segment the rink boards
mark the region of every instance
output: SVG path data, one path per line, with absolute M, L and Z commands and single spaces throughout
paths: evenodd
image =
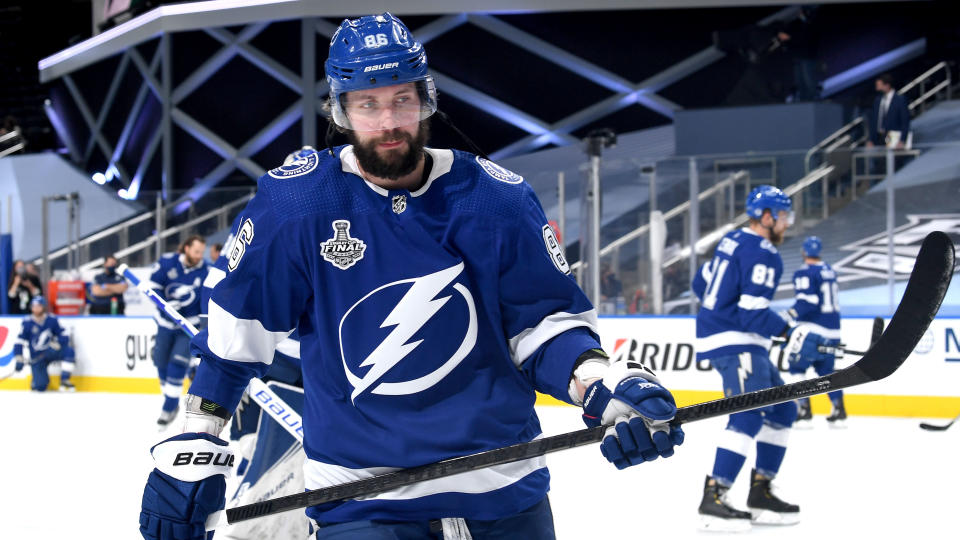
M 887 379 L 847 391 L 846 407 L 850 414 L 888 416 L 951 417 L 960 412 L 960 318 L 937 318 L 903 368 Z M 639 360 L 654 368 L 662 380 L 675 394 L 680 406 L 721 397 L 719 375 L 704 361 L 696 362 L 695 321 L 691 316 L 673 317 L 601 317 L 600 332 L 603 345 L 613 358 Z M 61 324 L 70 331 L 77 354 L 77 364 L 74 380 L 79 391 L 160 394 L 160 387 L 150 358 L 157 327 L 150 317 L 89 317 L 61 317 Z M 0 317 L 0 378 L 13 371 L 12 349 L 22 321 L 19 317 Z M 868 347 L 872 323 L 871 318 L 845 318 L 842 322 L 843 341 L 851 349 L 864 351 Z M 0 382 L 0 390 L 25 390 L 29 388 L 28 369 Z M 825 397 L 814 398 L 814 413 L 825 413 L 829 408 Z M 858 358 L 848 356 L 838 362 L 838 367 L 845 367 Z M 540 396 L 539 404 L 561 404 L 552 398 Z M 778 362 L 779 349 L 775 348 L 771 358 Z M 779 361 L 780 367 L 785 370 L 785 361 Z

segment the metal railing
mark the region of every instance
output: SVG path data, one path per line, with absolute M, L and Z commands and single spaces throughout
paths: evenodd
M 133 217 L 84 237 L 77 242 L 70 243 L 47 254 L 47 260 L 50 267 L 62 266 L 62 260 L 71 261 L 72 254 L 76 253 L 75 264 L 68 264 L 68 271 L 75 270 L 82 271 L 100 266 L 105 258 L 101 257 L 90 259 L 91 248 L 99 242 L 106 242 L 117 248 L 106 250 L 119 257 L 135 254 L 143 250 L 145 246 L 155 248 L 157 257 L 162 252 L 165 240 L 175 235 L 190 232 L 190 228 L 212 219 L 217 219 L 216 229 L 220 230 L 229 226 L 228 215 L 239 206 L 249 201 L 253 195 L 252 190 L 244 195 L 197 217 L 188 217 L 186 222 L 166 228 L 167 218 L 177 212 L 177 205 L 173 203 L 162 205 L 159 199 L 154 209 L 144 211 Z M 132 244 L 128 243 L 133 235 L 144 239 Z M 42 255 L 34 260 L 34 264 L 43 265 L 44 258 Z M 147 231 L 143 229 L 151 221 L 155 225 Z M 61 265 L 53 264 L 60 261 Z
M 746 213 L 741 213 L 729 222 L 701 237 L 694 248 L 697 254 L 705 253 L 710 246 L 717 242 L 729 231 L 745 224 L 750 220 Z M 823 165 L 793 184 L 783 189 L 784 193 L 792 198 L 805 190 L 812 185 L 818 182 L 825 186 L 830 174 L 834 171 L 835 167 L 831 165 Z M 690 245 L 683 247 L 674 255 L 663 261 L 662 267 L 666 268 L 691 256 Z
M 861 115 L 829 135 L 817 144 L 808 150 L 804 158 L 804 173 L 809 175 L 812 169 L 811 164 L 811 160 L 813 156 L 821 153 L 826 154 L 834 151 L 844 145 L 854 146 L 865 140 L 865 134 L 855 138 L 854 134 L 855 130 L 865 125 L 865 118 Z
M 6 143 L 9 141 L 18 141 L 8 147 L 0 150 L 0 158 L 13 154 L 22 150 L 25 148 L 25 143 L 19 130 L 15 130 L 0 136 L 0 144 Z
M 165 229 L 158 234 L 153 235 L 146 239 L 118 251 L 113 255 L 119 258 L 126 258 L 143 251 L 153 250 L 157 244 L 170 237 L 192 229 L 202 222 L 212 219 L 222 219 L 233 209 L 244 205 L 252 199 L 255 194 L 251 193 L 219 208 L 208 212 L 179 225 Z M 81 272 L 94 269 L 102 265 L 105 259 L 101 257 L 88 262 L 78 267 Z
M 703 201 L 725 189 L 730 189 L 730 214 L 733 215 L 733 191 L 738 181 L 749 180 L 749 175 L 743 171 L 737 171 L 705 190 L 701 191 L 697 198 L 698 203 Z M 609 256 L 625 245 L 642 237 L 650 231 L 651 223 L 646 223 L 612 241 L 607 245 L 600 249 L 599 254 L 601 258 Z M 692 203 L 688 200 L 663 213 L 663 221 L 665 222 L 689 212 Z M 577 261 L 571 265 L 571 270 L 576 271 L 588 265 L 583 261 Z
M 951 100 L 951 74 L 949 66 L 944 60 L 937 64 L 901 88 L 898 93 L 905 96 L 909 92 L 918 86 L 920 95 L 908 104 L 910 112 L 913 113 L 916 108 L 920 107 L 922 112 L 926 110 L 928 102 L 942 91 L 944 92 L 944 99 Z M 945 79 L 928 89 L 927 85 L 932 83 L 935 76 L 942 71 Z

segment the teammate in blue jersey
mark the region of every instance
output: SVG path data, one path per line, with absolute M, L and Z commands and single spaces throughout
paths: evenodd
M 208 267 L 203 259 L 205 240 L 197 235 L 190 235 L 181 245 L 177 253 L 166 254 L 153 266 L 149 280 L 146 284 L 194 325 L 200 324 L 201 303 L 200 299 L 201 287 L 207 275 Z M 154 316 L 158 328 L 155 345 L 151 355 L 157 368 L 164 399 L 162 410 L 157 422 L 160 427 L 167 426 L 178 414 L 180 396 L 182 392 L 183 380 L 189 365 L 190 353 L 189 338 L 170 317 L 158 309 Z
M 429 117 L 436 111 L 436 93 L 422 46 L 399 20 L 388 13 L 344 21 L 333 37 L 326 66 L 331 118 L 350 142 L 270 171 L 259 180 L 257 194 L 244 211 L 224 276 L 210 299 L 208 326 L 191 344 L 202 359 L 187 399 L 185 432 L 152 448 L 155 464 L 144 493 L 139 529 L 145 538 L 203 538 L 203 521 L 222 505 L 229 450 L 218 436 L 250 378 L 267 372 L 277 344 L 299 327 L 305 395 L 304 418 L 305 488 L 316 489 L 395 470 L 532 440 L 542 434 L 534 408 L 537 390 L 582 407 L 587 425 L 612 425 L 600 449 L 618 468 L 672 455 L 683 434 L 669 423 L 676 410 L 672 396 L 647 369 L 633 362 L 610 363 L 598 344 L 595 310 L 573 280 L 561 249 L 531 188 L 516 174 L 476 155 L 426 147 Z M 547 496 L 549 474 L 541 457 L 421 483 L 369 497 L 310 507 L 306 513 L 318 526 L 317 538 L 555 538 Z M 197 451 L 217 458 L 179 466 L 176 455 Z
M 796 296 L 796 304 L 786 313 L 798 324 L 827 339 L 827 346 L 836 347 L 840 342 L 840 319 L 839 290 L 834 270 L 821 259 L 822 241 L 816 235 L 805 239 L 803 245 L 804 265 L 794 273 L 793 280 Z M 812 365 L 818 376 L 826 375 L 834 372 L 835 356 L 819 354 L 813 357 L 798 357 L 789 367 L 790 373 L 803 376 Z M 829 393 L 832 411 L 827 420 L 831 426 L 840 427 L 847 418 L 843 402 L 842 389 Z M 799 407 L 798 422 L 812 420 L 809 397 L 798 400 Z
M 726 234 L 716 247 L 713 259 L 702 266 L 691 286 L 702 304 L 696 322 L 698 360 L 708 360 L 721 376 L 725 397 L 783 384 L 780 374 L 769 358 L 768 351 L 773 336 L 786 336 L 791 360 L 799 354 L 815 354 L 823 339 L 807 329 L 792 325 L 769 307 L 782 273 L 782 262 L 776 247 L 793 220 L 792 201 L 780 190 L 771 186 L 758 186 L 747 197 L 746 208 L 750 221 L 749 226 Z M 699 512 L 706 530 L 746 530 L 753 522 L 769 524 L 791 524 L 799 521 L 799 506 L 784 502 L 771 491 L 771 484 L 784 458 L 789 430 L 797 415 L 796 403 L 788 402 L 762 409 L 732 414 L 717 449 L 712 473 L 707 476 Z M 726 495 L 740 471 L 755 440 L 757 463 L 750 476 L 751 485 L 747 501 L 750 512 L 739 511 L 729 504 Z
M 13 350 L 16 371 L 20 371 L 26 363 L 30 365 L 32 377 L 31 390 L 44 392 L 49 384 L 48 368 L 54 362 L 60 361 L 61 378 L 60 391 L 75 391 L 75 387 L 70 380 L 75 364 L 75 354 L 70 344 L 69 337 L 59 323 L 58 318 L 46 312 L 46 300 L 41 296 L 34 296 L 30 302 L 31 314 L 23 319 L 21 330 Z M 25 361 L 23 354 L 24 345 L 28 348 L 29 360 Z

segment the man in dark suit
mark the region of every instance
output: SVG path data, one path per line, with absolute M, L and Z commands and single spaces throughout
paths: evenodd
M 886 146 L 889 133 L 895 131 L 899 132 L 899 142 L 896 144 L 897 148 L 903 148 L 910 128 L 910 112 L 905 98 L 896 92 L 892 84 L 892 78 L 890 74 L 883 74 L 876 79 L 875 86 L 876 90 L 879 94 L 874 101 L 870 123 L 870 136 L 867 146 Z

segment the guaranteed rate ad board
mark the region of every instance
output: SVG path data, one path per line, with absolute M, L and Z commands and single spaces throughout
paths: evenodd
M 960 318 L 937 318 L 902 368 L 887 379 L 847 390 L 846 408 L 852 414 L 935 417 L 951 417 L 960 412 Z M 640 361 L 652 368 L 677 398 L 678 404 L 685 405 L 720 397 L 720 377 L 705 360 L 696 361 L 695 319 L 691 317 L 601 317 L 600 322 L 601 342 L 612 358 Z M 74 380 L 79 391 L 160 393 L 151 355 L 157 327 L 151 318 L 142 316 L 122 317 L 60 317 L 61 323 L 70 333 L 78 356 Z M 13 345 L 20 331 L 21 317 L 0 317 L 0 378 L 10 374 L 9 378 L 0 382 L 0 390 L 25 390 L 29 388 L 28 369 L 13 374 Z M 845 318 L 842 322 L 842 340 L 850 350 L 866 350 L 869 346 L 872 318 Z M 780 347 L 772 347 L 770 358 L 782 369 L 786 382 L 795 380 L 786 371 L 786 360 L 780 358 Z M 829 406 L 825 398 L 814 399 L 814 414 L 827 412 Z M 837 368 L 847 367 L 860 357 L 848 355 L 837 361 Z M 559 403 L 548 398 L 542 398 L 540 404 Z M 807 377 L 817 376 L 811 369 Z

